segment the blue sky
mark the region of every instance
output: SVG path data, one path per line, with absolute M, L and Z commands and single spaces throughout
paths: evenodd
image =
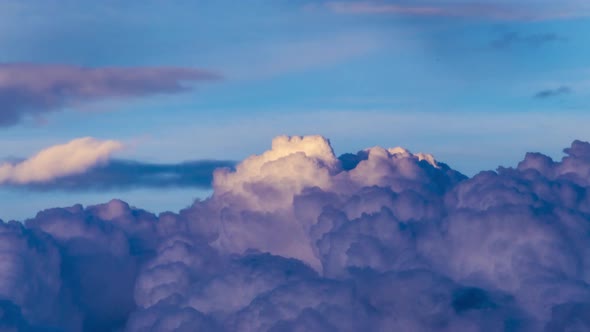
M 0 128 L 1 159 L 26 158 L 45 148 L 86 136 L 123 142 L 127 146 L 116 154 L 117 158 L 153 163 L 171 163 L 202 159 L 239 160 L 267 149 L 274 135 L 320 134 L 330 138 L 337 153 L 354 152 L 370 146 L 403 146 L 415 152 L 429 152 L 468 176 L 500 165 L 513 166 L 528 151 L 541 151 L 557 158 L 573 139 L 590 140 L 590 79 L 590 6 L 583 1 L 401 1 L 169 1 L 27 1 L 0 0 L 0 63 L 93 68 L 122 67 L 198 69 L 218 75 L 221 79 L 188 81 L 189 88 L 166 94 L 156 88 L 137 94 L 131 90 L 118 97 L 110 90 L 65 103 L 32 103 L 33 107 L 50 107 L 52 112 L 36 111 Z M 208 188 L 148 188 L 75 191 L 41 191 L 4 185 L 0 190 L 0 219 L 21 219 L 33 216 L 40 209 L 62 205 L 98 203 L 116 197 L 155 212 L 184 208 L 196 198 L 208 196 Z

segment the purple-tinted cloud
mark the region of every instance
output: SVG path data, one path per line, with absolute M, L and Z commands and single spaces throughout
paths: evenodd
M 0 125 L 12 125 L 17 123 L 27 116 L 36 115 L 56 111 L 75 104 L 111 98 L 122 98 L 139 97 L 160 94 L 170 94 L 183 92 L 191 89 L 187 83 L 202 81 L 208 81 L 220 78 L 217 74 L 199 69 L 166 67 L 101 67 L 95 68 L 66 65 L 19 63 L 0 64 Z
M 0 325 L 3 329 L 79 331 L 474 331 L 543 331 L 590 330 L 590 289 L 590 143 L 574 141 L 560 162 L 538 153 L 528 153 L 518 167 L 484 171 L 469 179 L 429 155 L 398 148 L 372 148 L 337 158 L 326 138 L 314 137 L 278 137 L 269 151 L 246 159 L 234 169 L 215 172 L 213 196 L 177 213 L 166 212 L 157 216 L 117 200 L 94 206 L 49 209 L 24 222 L 0 223 Z

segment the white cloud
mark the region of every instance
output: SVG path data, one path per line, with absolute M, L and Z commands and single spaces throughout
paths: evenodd
M 237 166 L 236 173 L 224 168 L 216 171 L 214 178 L 214 186 L 216 195 L 221 196 L 229 191 L 233 195 L 242 196 L 250 206 L 254 205 L 261 209 L 270 211 L 291 205 L 293 196 L 301 192 L 305 187 L 314 186 L 324 188 L 329 185 L 330 177 L 329 172 L 337 166 L 337 159 L 328 140 L 320 136 L 292 137 L 280 136 L 272 140 L 272 149 L 260 155 L 251 156 Z M 255 186 L 263 182 L 265 186 Z
M 112 140 L 100 140 L 90 137 L 86 137 L 73 140 L 65 144 L 52 146 L 41 151 L 35 155 L 21 162 L 15 163 L 6 162 L 0 165 L 0 183 L 23 184 L 42 182 L 47 182 L 61 177 L 83 173 L 94 166 L 103 164 L 108 161 L 111 155 L 123 147 L 122 143 Z

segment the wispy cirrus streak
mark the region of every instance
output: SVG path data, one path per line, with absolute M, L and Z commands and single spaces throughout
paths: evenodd
M 377 14 L 422 17 L 439 17 L 472 18 L 506 21 L 532 21 L 558 19 L 587 16 L 590 12 L 590 7 L 580 7 L 580 4 L 573 1 L 567 1 L 556 7 L 551 2 L 543 1 L 536 3 L 513 3 L 501 1 L 493 3 L 482 1 L 461 1 L 457 2 L 447 1 L 419 1 L 415 2 L 397 1 L 331 1 L 325 3 L 325 7 L 332 12 L 346 14 Z
M 103 141 L 90 137 L 85 137 L 72 140 L 66 143 L 52 146 L 40 151 L 30 158 L 16 162 L 6 162 L 0 163 L 0 184 L 24 185 L 32 183 L 38 183 L 49 182 L 55 179 L 67 176 L 82 174 L 93 167 L 98 165 L 105 164 L 110 158 L 113 153 L 123 148 L 122 143 L 112 140 Z
M 0 65 L 0 126 L 7 126 L 19 123 L 23 118 L 61 110 L 66 107 L 94 101 L 117 98 L 133 98 L 164 94 L 173 94 L 188 91 L 193 87 L 188 83 L 220 79 L 220 75 L 209 71 L 194 68 L 172 67 L 85 67 L 69 65 L 22 63 L 6 63 Z

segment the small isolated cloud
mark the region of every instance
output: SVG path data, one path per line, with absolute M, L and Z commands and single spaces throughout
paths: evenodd
M 542 90 L 538 92 L 534 95 L 534 98 L 539 99 L 545 99 L 557 97 L 565 95 L 572 93 L 572 89 L 566 86 L 562 86 L 554 89 L 548 89 Z
M 53 146 L 43 150 L 27 160 L 15 163 L 6 162 L 0 165 L 0 183 L 5 184 L 26 184 L 43 182 L 47 182 L 61 177 L 80 174 L 97 165 L 104 164 L 110 157 L 115 152 L 121 149 L 124 146 L 119 142 L 111 140 L 103 141 L 89 137 L 75 139 L 65 144 Z
M 536 48 L 547 44 L 566 41 L 567 39 L 554 33 L 540 33 L 536 34 L 524 35 L 518 32 L 512 31 L 505 33 L 501 36 L 491 42 L 491 46 L 496 49 L 509 49 L 516 46 L 524 46 Z
M 125 98 L 177 93 L 189 90 L 188 82 L 207 81 L 219 78 L 219 76 L 211 72 L 190 68 L 160 67 L 101 67 L 95 68 L 64 65 L 19 63 L 0 64 L 0 126 L 14 125 L 20 121 L 26 116 L 35 115 L 56 111 L 74 104 L 100 100 L 110 98 Z

